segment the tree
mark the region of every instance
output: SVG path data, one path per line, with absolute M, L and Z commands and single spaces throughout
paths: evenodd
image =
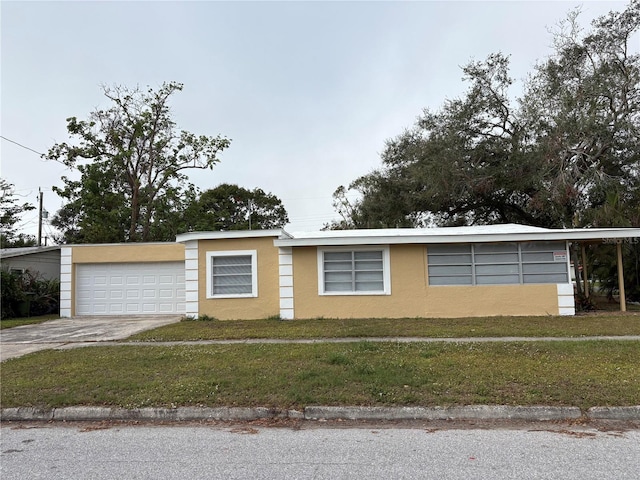
M 289 221 L 287 213 L 280 199 L 274 195 L 257 188 L 250 190 L 231 184 L 223 184 L 204 192 L 188 207 L 186 214 L 188 231 L 211 231 L 261 229 L 270 229 L 281 228 Z
M 522 115 L 527 123 L 531 141 L 535 142 L 541 165 L 549 181 L 549 198 L 548 207 L 556 210 L 556 215 L 563 219 L 563 226 L 587 226 L 593 224 L 594 211 L 606 206 L 608 199 L 616 197 L 626 206 L 638 206 L 632 200 L 640 188 L 640 55 L 632 52 L 633 36 L 640 28 L 640 2 L 632 1 L 624 12 L 612 12 L 594 21 L 592 31 L 583 36 L 577 24 L 578 10 L 571 12 L 554 35 L 555 53 L 538 67 L 528 84 L 523 101 Z
M 6 248 L 32 246 L 36 245 L 36 239 L 32 236 L 17 232 L 16 225 L 20 220 L 20 216 L 25 212 L 36 209 L 33 205 L 26 203 L 20 204 L 14 193 L 14 186 L 4 179 L 0 178 L 0 248 Z
M 211 169 L 219 161 L 218 154 L 230 145 L 230 140 L 221 136 L 198 136 L 186 131 L 178 131 L 169 107 L 170 96 L 183 89 L 182 83 L 165 83 L 157 90 L 149 89 L 145 91 L 120 86 L 103 88 L 104 94 L 113 105 L 107 110 L 96 109 L 87 120 L 78 120 L 75 116 L 67 119 L 67 132 L 77 142 L 56 144 L 48 151 L 47 158 L 61 162 L 81 173 L 79 182 L 63 176 L 64 188 L 55 188 L 56 193 L 69 202 L 56 215 L 51 223 L 63 231 L 63 240 L 69 242 L 127 242 L 172 240 L 187 203 L 194 198 L 194 187 L 187 182 L 186 170 L 195 169 Z
M 326 228 L 356 228 L 499 223 L 511 222 L 549 227 L 592 226 L 597 211 L 604 208 L 613 191 L 618 195 L 625 211 L 637 208 L 640 186 L 640 55 L 630 53 L 630 43 L 640 27 L 640 2 L 635 0 L 621 13 L 613 12 L 594 21 L 592 30 L 585 36 L 577 29 L 577 12 L 572 12 L 554 35 L 554 52 L 548 59 L 536 66 L 520 98 L 513 100 L 508 92 L 513 82 L 509 75 L 509 58 L 501 53 L 489 55 L 483 62 L 472 62 L 463 68 L 464 79 L 471 86 L 463 97 L 445 102 L 439 111 L 425 110 L 414 126 L 386 143 L 382 156 L 382 168 L 355 180 L 348 187 L 360 194 L 360 200 L 345 203 L 347 189 L 339 187 L 333 197 L 343 220 Z

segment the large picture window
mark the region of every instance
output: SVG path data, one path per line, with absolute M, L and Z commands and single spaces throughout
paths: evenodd
M 251 251 L 239 251 L 207 252 L 207 298 L 215 298 L 257 297 L 257 282 L 256 251 Z
M 344 250 L 322 249 L 318 252 L 319 292 L 322 295 L 341 295 L 390 294 L 389 256 L 388 247 L 384 248 Z
M 428 246 L 428 272 L 430 285 L 485 285 L 543 283 L 568 283 L 568 261 L 567 248 L 565 242 L 531 242 L 519 243 L 505 242 L 503 243 L 473 244 L 454 244 L 432 245 Z

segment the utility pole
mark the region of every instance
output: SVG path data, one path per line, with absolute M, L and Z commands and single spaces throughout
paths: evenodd
M 39 214 L 38 235 L 38 247 L 42 246 L 41 239 L 42 241 L 42 233 L 43 211 L 43 193 L 39 187 Z
M 252 220 L 251 215 L 252 217 L 252 211 L 253 203 L 252 199 L 249 199 L 248 202 L 248 216 L 249 226 L 249 230 L 252 230 Z

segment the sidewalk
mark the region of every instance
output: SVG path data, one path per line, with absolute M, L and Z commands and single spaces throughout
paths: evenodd
M 413 343 L 484 343 L 507 342 L 534 342 L 538 341 L 551 342 L 608 341 L 640 341 L 640 335 L 629 335 L 627 336 L 592 336 L 570 337 L 447 337 L 359 337 L 335 338 L 289 339 L 277 339 L 265 338 L 217 340 L 173 341 L 154 342 L 150 341 L 120 341 L 79 338 L 75 340 L 69 339 L 61 339 L 57 342 L 32 340 L 26 341 L 14 341 L 10 339 L 2 338 L 0 354 L 1 361 L 22 356 L 39 350 L 50 349 L 62 350 L 94 346 L 98 347 L 129 346 L 172 346 L 207 345 L 262 344 L 299 344 L 380 342 Z

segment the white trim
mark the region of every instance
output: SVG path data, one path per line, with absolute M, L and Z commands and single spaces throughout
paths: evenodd
M 280 317 L 283 319 L 290 320 L 295 318 L 294 301 L 293 274 L 293 267 L 292 248 L 288 247 L 278 247 L 279 269 L 279 295 Z
M 573 307 L 575 306 L 574 298 L 571 296 L 558 295 L 558 304 L 560 308 L 564 308 Z
M 62 247 L 60 250 L 60 265 L 61 269 L 60 284 L 60 317 L 71 317 L 72 311 L 72 248 L 68 247 Z
M 557 292 L 559 315 L 564 316 L 571 316 L 575 315 L 575 305 L 573 285 L 570 283 L 565 284 L 557 284 Z
M 376 246 L 354 247 L 350 246 L 338 247 L 320 247 L 317 249 L 318 295 L 323 296 L 352 296 L 391 295 L 390 251 L 389 245 Z M 383 290 L 379 291 L 351 291 L 329 292 L 324 292 L 324 252 L 353 252 L 365 251 L 382 251 L 383 271 Z
M 280 301 L 280 308 L 282 309 L 289 310 L 293 311 L 294 299 L 292 298 L 281 298 Z
M 574 294 L 573 285 L 570 283 L 564 283 L 562 284 L 557 284 L 557 291 L 558 295 L 568 295 L 573 296 Z
M 231 298 L 251 298 L 258 297 L 257 264 L 257 250 L 231 250 L 227 251 L 206 251 L 206 298 L 210 299 Z M 252 289 L 251 293 L 245 294 L 228 294 L 224 295 L 218 294 L 214 295 L 212 292 L 213 287 L 212 283 L 212 264 L 211 259 L 217 257 L 223 257 L 226 256 L 250 256 L 251 260 Z
M 279 267 L 279 275 L 282 276 L 292 276 L 293 274 L 293 269 L 292 265 L 288 264 L 280 264 Z
M 198 274 L 199 270 L 198 257 L 199 252 L 197 241 L 189 241 L 185 243 L 185 316 L 196 319 L 199 315 L 199 289 Z
M 205 240 L 228 239 L 256 238 L 263 237 L 274 237 L 289 236 L 282 229 L 273 229 L 269 230 L 243 230 L 221 231 L 199 232 L 192 232 L 176 235 L 176 243 L 184 243 L 190 241 Z
M 188 291 L 190 292 L 185 292 L 185 301 L 188 302 L 197 302 L 198 300 L 198 292 L 196 291 Z

